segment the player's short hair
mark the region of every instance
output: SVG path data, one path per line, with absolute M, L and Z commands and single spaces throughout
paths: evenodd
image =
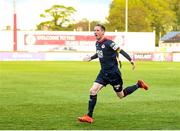
M 96 24 L 96 26 L 102 27 L 101 28 L 104 32 L 106 29 L 104 25 L 100 24 Z

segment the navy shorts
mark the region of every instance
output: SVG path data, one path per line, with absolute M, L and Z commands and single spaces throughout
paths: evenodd
M 96 82 L 104 86 L 108 85 L 109 84 L 113 86 L 115 91 L 117 92 L 121 91 L 122 90 L 123 82 L 120 71 L 118 70 L 117 70 L 110 72 L 106 72 L 101 70 L 98 75 L 95 81 Z M 118 86 L 118 90 L 116 91 L 116 86 Z

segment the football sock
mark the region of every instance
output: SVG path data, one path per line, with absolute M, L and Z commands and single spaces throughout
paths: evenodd
M 130 86 L 126 88 L 123 90 L 124 94 L 124 97 L 132 93 L 140 87 L 136 84 L 137 85 Z
M 97 99 L 97 95 L 90 95 L 89 103 L 88 108 L 88 114 L 87 115 L 91 117 L 92 117 L 94 108 L 96 104 Z

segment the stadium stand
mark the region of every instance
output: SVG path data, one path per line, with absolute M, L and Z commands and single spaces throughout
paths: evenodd
M 169 32 L 161 38 L 161 42 L 162 41 L 165 43 L 175 43 L 180 42 L 180 32 Z

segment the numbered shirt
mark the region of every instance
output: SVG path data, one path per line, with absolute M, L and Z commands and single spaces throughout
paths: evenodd
M 107 39 L 104 39 L 102 42 L 98 42 L 97 40 L 96 45 L 96 51 L 98 55 L 99 60 L 101 65 L 101 69 L 105 71 L 111 71 L 118 68 L 118 63 L 116 58 L 117 56 L 117 51 L 116 51 L 119 47 L 118 45 L 111 40 Z

